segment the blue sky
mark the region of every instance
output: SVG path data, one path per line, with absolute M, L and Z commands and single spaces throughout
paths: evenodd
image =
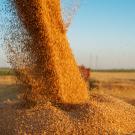
M 85 2 L 81 7 L 78 13 L 75 17 L 69 30 L 68 35 L 71 45 L 72 48 L 79 63 L 82 64 L 96 68 L 135 68 L 135 0 L 85 0 Z
M 135 68 L 135 0 L 83 0 L 82 4 L 76 15 L 73 20 L 68 32 L 68 36 L 71 47 L 78 63 L 81 64 L 92 67 L 93 68 Z M 3 66 L 7 64 L 1 59 L 6 59 L 2 49 L 0 49 L 0 66 Z

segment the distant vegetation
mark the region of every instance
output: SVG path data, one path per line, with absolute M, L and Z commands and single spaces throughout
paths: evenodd
M 90 71 L 95 72 L 135 72 L 135 69 L 93 69 Z M 10 68 L 0 68 L 0 76 L 9 75 L 14 75 L 14 73 L 12 69 Z
M 91 71 L 98 72 L 135 72 L 135 69 L 94 69 Z
M 12 69 L 10 68 L 0 68 L 0 76 L 13 75 L 14 75 L 14 73 Z

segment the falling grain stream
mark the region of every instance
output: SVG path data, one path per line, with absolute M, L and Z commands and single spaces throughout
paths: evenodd
M 45 96 L 49 99 L 54 102 L 58 101 L 64 103 L 78 103 L 86 101 L 88 98 L 88 91 L 86 85 L 81 77 L 70 48 L 66 36 L 66 29 L 62 19 L 61 13 L 60 2 L 59 0 L 35 0 L 27 1 L 24 0 L 20 1 L 16 1 L 16 5 L 18 13 L 23 23 L 29 34 L 32 38 L 33 44 L 28 47 L 30 54 L 34 53 L 34 57 L 32 59 L 32 64 L 36 65 L 33 71 L 33 75 L 36 70 L 36 75 L 40 75 L 35 78 L 38 78 L 35 85 L 34 78 L 31 78 L 31 81 L 29 81 L 29 85 L 31 85 L 32 91 L 25 97 L 29 98 L 33 96 L 34 100 L 37 96 L 41 96 L 41 101 Z M 34 88 L 36 84 L 36 89 Z

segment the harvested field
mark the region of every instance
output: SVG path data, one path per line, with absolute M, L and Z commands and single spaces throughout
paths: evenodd
M 105 94 L 116 97 L 117 98 L 121 99 L 133 105 L 135 105 L 135 72 L 128 72 L 130 73 L 126 72 L 92 72 L 91 74 L 91 78 L 98 81 L 100 83 L 96 84 L 98 85 L 98 88 L 93 90 L 92 93 L 96 93 Z
M 0 76 L 0 85 L 11 85 L 16 84 L 16 77 L 12 76 Z
M 91 78 L 93 78 L 100 81 L 101 82 L 105 82 L 112 81 L 116 82 L 120 80 L 120 81 L 124 81 L 125 79 L 125 82 L 123 83 L 128 84 L 129 81 L 134 82 L 135 82 L 135 72 L 92 72 L 91 74 Z

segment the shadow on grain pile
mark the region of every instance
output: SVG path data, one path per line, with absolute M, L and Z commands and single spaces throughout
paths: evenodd
M 9 55 L 11 59 L 11 64 L 15 70 L 18 78 L 22 84 L 22 88 L 27 89 L 24 92 L 23 101 L 19 103 L 8 105 L 5 107 L 0 109 L 0 133 L 3 135 L 25 135 L 23 134 L 32 135 L 80 135 L 108 135 L 127 134 L 133 132 L 135 129 L 135 107 L 116 99 L 105 95 L 91 94 L 90 97 L 85 83 L 82 79 L 71 51 L 66 36 L 66 27 L 62 20 L 60 6 L 60 0 L 32 0 L 28 1 L 24 0 L 14 0 L 15 4 L 15 8 L 23 24 L 23 26 L 27 31 L 29 36 L 31 37 L 28 43 L 23 46 L 19 46 L 20 48 L 14 44 L 14 48 L 9 45 Z M 22 62 L 21 64 L 16 62 Z M 11 53 L 14 52 L 14 55 Z M 22 58 L 22 61 L 19 59 Z

